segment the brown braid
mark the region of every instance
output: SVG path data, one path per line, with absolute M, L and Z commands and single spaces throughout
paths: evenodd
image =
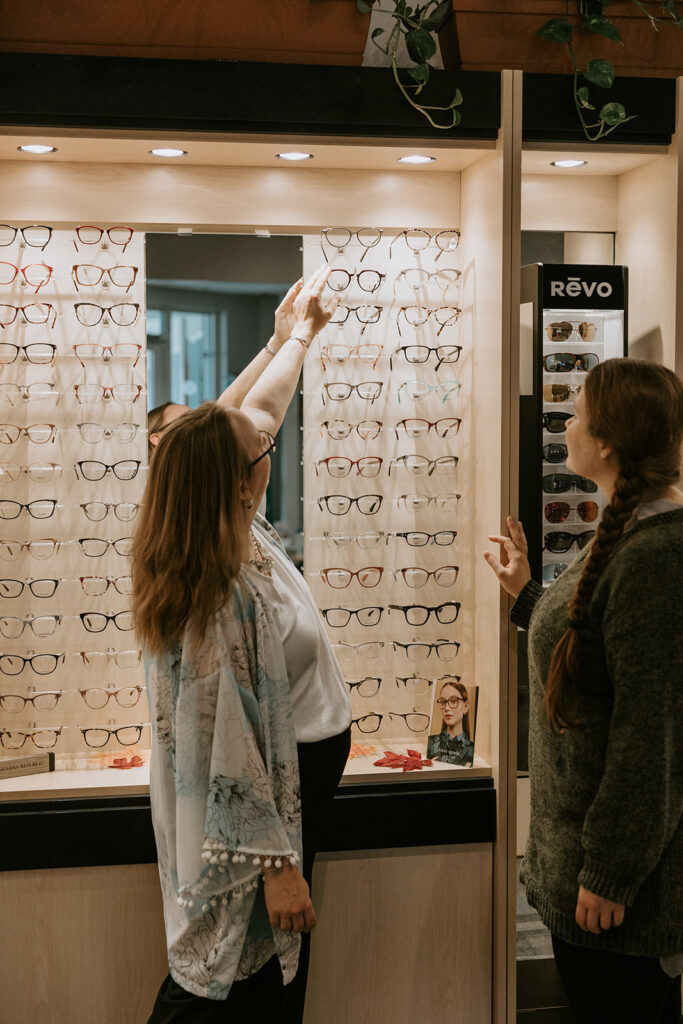
M 637 507 L 645 497 L 654 498 L 666 492 L 679 478 L 681 436 L 683 432 L 683 385 L 673 373 L 655 363 L 625 359 L 606 361 L 590 373 L 584 390 L 592 435 L 611 444 L 619 469 L 610 503 L 605 507 L 580 578 L 567 608 L 570 624 L 555 648 L 549 669 L 544 698 L 545 712 L 550 725 L 556 733 L 581 724 L 581 695 L 579 689 L 579 663 L 580 633 L 593 593 Z

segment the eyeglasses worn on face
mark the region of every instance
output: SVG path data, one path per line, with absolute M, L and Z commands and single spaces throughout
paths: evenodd
M 455 711 L 460 703 L 467 703 L 467 699 L 462 697 L 451 697 L 447 699 L 441 698 L 436 699 L 436 703 L 442 711 L 447 707 Z
M 0 246 L 10 246 L 15 240 L 18 233 L 21 237 L 21 244 L 26 246 L 38 248 L 43 251 L 50 241 L 53 229 L 45 225 L 31 225 L 20 228 L 5 224 L 0 225 Z
M 277 450 L 277 444 L 275 438 L 266 431 L 260 431 L 263 450 L 259 456 L 248 465 L 250 469 L 256 465 L 264 458 Z

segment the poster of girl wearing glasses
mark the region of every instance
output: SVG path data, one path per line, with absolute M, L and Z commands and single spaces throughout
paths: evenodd
M 456 677 L 447 677 L 439 681 L 436 691 L 430 726 L 427 749 L 427 757 L 439 761 L 470 768 L 473 764 L 477 697 L 477 687 L 467 687 Z

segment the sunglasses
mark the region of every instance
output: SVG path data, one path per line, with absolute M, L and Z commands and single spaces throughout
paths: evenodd
M 578 354 L 562 352 L 546 355 L 543 359 L 543 363 L 544 369 L 548 372 L 570 372 L 575 371 L 588 372 L 599 364 L 599 357 L 593 353 Z
M 578 534 L 574 534 L 564 531 L 555 531 L 546 534 L 544 538 L 544 549 L 553 553 L 563 553 L 569 551 L 575 542 L 580 550 L 585 548 L 595 535 L 596 530 L 588 530 Z
M 567 445 L 559 443 L 550 443 L 543 446 L 542 450 L 544 461 L 552 463 L 560 463 L 565 461 L 568 454 Z
M 573 396 L 577 396 L 580 391 L 580 387 L 575 388 L 565 384 L 550 383 L 543 386 L 543 401 L 551 403 L 562 403 L 567 401 Z
M 582 322 L 574 326 L 570 321 L 552 322 L 545 327 L 546 335 L 551 342 L 557 342 L 562 343 L 567 342 L 575 330 L 582 341 L 589 343 L 594 340 L 596 333 L 596 325 L 590 322 Z
M 599 506 L 596 502 L 590 501 L 583 501 L 574 506 L 564 501 L 550 502 L 545 505 L 544 511 L 545 519 L 549 522 L 555 524 L 565 522 L 572 512 L 576 512 L 582 521 L 588 523 L 594 522 L 597 518 L 599 511 Z
M 569 567 L 567 563 L 556 562 L 547 564 L 542 567 L 542 579 L 544 583 L 552 582 L 556 579 Z
M 542 481 L 543 491 L 548 494 L 569 492 L 572 489 L 578 489 L 585 493 L 596 493 L 599 487 L 591 480 L 575 475 L 554 473 L 543 476 Z
M 565 432 L 567 422 L 574 414 L 556 411 L 543 413 L 542 420 L 543 428 L 549 432 L 554 433 Z

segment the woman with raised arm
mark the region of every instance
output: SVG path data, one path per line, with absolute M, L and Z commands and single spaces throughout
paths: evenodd
M 523 526 L 508 516 L 509 537 L 491 536 L 501 547 L 501 560 L 487 551 L 484 556 L 507 592 L 515 598 L 511 621 L 529 631 L 529 770 L 531 785 L 531 820 L 522 876 L 529 900 L 551 932 L 556 964 L 575 1020 L 581 1024 L 680 1024 L 683 950 L 683 492 L 679 487 L 683 425 L 683 385 L 676 375 L 655 362 L 615 358 L 598 365 L 587 376 L 567 425 L 568 470 L 596 482 L 608 499 L 593 540 L 546 591 L 530 577 Z
M 161 435 L 153 458 L 133 553 L 133 606 L 144 652 L 152 721 L 151 801 L 163 898 L 170 971 L 158 994 L 149 1024 L 198 1024 L 228 1020 L 302 1024 L 307 969 L 307 934 L 317 921 L 308 889 L 321 830 L 348 755 L 351 713 L 347 692 L 310 591 L 270 526 L 256 512 L 267 485 L 274 439 L 295 391 L 309 344 L 333 313 L 335 302 L 325 309 L 321 297 L 329 271 L 320 270 L 295 295 L 291 333 L 236 408 L 209 402 L 176 418 Z

